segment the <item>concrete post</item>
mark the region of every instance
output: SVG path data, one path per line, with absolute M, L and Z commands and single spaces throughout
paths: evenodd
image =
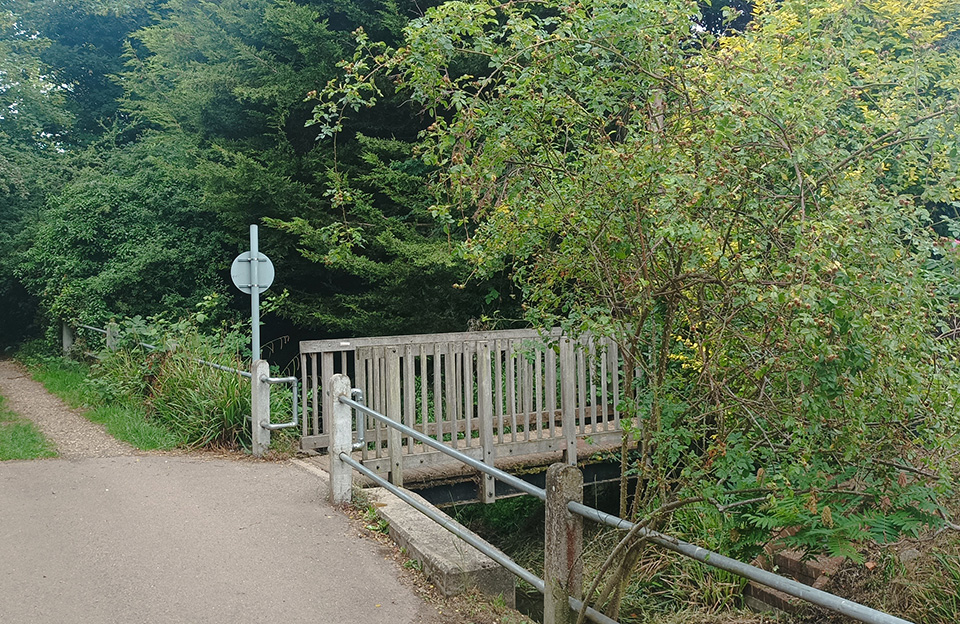
M 397 422 L 401 422 L 401 378 L 399 350 L 395 347 L 391 347 L 386 350 L 385 357 L 387 387 L 386 416 Z M 403 458 L 402 437 L 399 430 L 393 427 L 389 427 L 387 432 L 388 440 L 388 451 L 390 462 L 389 482 L 397 486 L 403 486 Z
M 269 365 L 267 361 L 259 359 L 253 362 L 251 369 L 251 424 L 252 452 L 255 457 L 262 457 L 268 449 L 270 444 L 270 430 L 263 428 L 260 423 L 270 421 L 270 385 L 260 379 L 269 377 Z
M 558 463 L 548 467 L 546 479 L 545 534 L 544 574 L 545 589 L 544 596 L 544 624 L 572 624 L 576 618 L 569 606 L 568 596 L 581 598 L 583 573 L 581 556 L 582 548 L 582 518 L 566 509 L 570 501 L 582 502 L 583 480 L 581 471 L 574 466 Z
M 64 321 L 62 324 L 62 330 L 61 334 L 62 338 L 62 351 L 64 357 L 69 357 L 75 341 L 75 335 L 73 329 Z
M 353 468 L 340 459 L 340 453 L 350 454 L 352 450 L 352 411 L 349 406 L 342 404 L 339 400 L 340 396 L 350 396 L 351 384 L 348 376 L 341 374 L 335 374 L 324 385 L 324 394 L 329 393 L 332 403 L 332 413 L 329 420 L 330 432 L 330 444 L 329 448 L 330 462 L 330 502 L 335 505 L 346 504 L 350 502 L 352 497 L 352 472 Z M 363 418 L 358 418 L 358 422 L 362 423 Z
M 106 347 L 108 351 L 116 351 L 118 346 L 119 334 L 119 324 L 111 322 L 106 325 Z

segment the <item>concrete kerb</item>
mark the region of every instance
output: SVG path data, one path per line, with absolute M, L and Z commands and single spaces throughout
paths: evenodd
M 474 548 L 383 488 L 371 488 L 364 491 L 370 499 L 378 516 L 388 523 L 389 533 L 394 542 L 406 550 L 407 556 L 420 562 L 424 573 L 446 596 L 458 595 L 473 588 L 493 598 L 501 597 L 508 607 L 516 608 L 515 581 L 513 575 L 494 561 Z M 424 504 L 430 506 L 425 500 L 415 494 L 411 494 Z
M 407 556 L 420 562 L 423 572 L 445 596 L 459 595 L 473 588 L 493 598 L 501 597 L 507 606 L 515 608 L 516 601 L 515 580 L 511 573 L 483 554 L 383 488 L 364 488 L 365 493 L 379 517 L 387 523 L 390 537 L 395 543 L 406 551 Z M 328 489 L 331 480 L 328 473 L 308 461 L 292 458 L 292 463 L 318 477 Z M 416 494 L 410 494 L 428 506 L 432 506 Z

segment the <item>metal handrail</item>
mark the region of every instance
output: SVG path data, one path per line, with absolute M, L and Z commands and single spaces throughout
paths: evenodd
M 362 464 L 351 457 L 346 452 L 341 452 L 340 459 L 431 519 L 484 554 L 492 559 L 509 571 L 534 587 L 541 593 L 545 593 L 546 583 L 537 576 L 524 568 L 503 552 L 433 508 L 425 505 L 402 489 L 390 483 Z M 598 624 L 620 624 L 616 621 L 588 606 L 584 614 Z M 583 602 L 569 595 L 568 603 L 575 612 L 583 608 Z
M 193 361 L 223 371 L 238 374 L 247 378 L 252 378 L 251 372 L 242 370 L 208 361 L 198 358 L 189 358 Z M 87 325 L 78 325 L 77 327 L 89 330 L 106 335 L 110 335 L 107 330 Z M 138 341 L 136 344 L 152 351 L 160 348 L 158 346 Z
M 293 376 L 277 378 L 266 376 L 260 376 L 260 382 L 270 384 L 280 384 L 289 383 L 292 387 L 292 420 L 286 423 L 274 424 L 268 421 L 260 421 L 260 426 L 270 431 L 291 428 L 298 426 L 299 422 L 298 415 L 298 400 L 299 396 L 298 387 L 298 378 Z
M 885 613 L 759 568 L 649 529 L 639 528 L 637 534 L 652 542 L 677 553 L 778 590 L 811 603 L 869 624 L 913 624 L 907 620 Z M 381 423 L 399 430 L 402 434 L 409 436 L 507 484 L 542 500 L 546 500 L 546 491 L 505 472 L 448 447 L 438 441 L 346 397 L 340 395 L 339 402 L 369 415 Z M 576 502 L 569 502 L 568 509 L 572 512 L 594 521 L 623 530 L 630 530 L 636 527 L 634 523 Z M 345 453 L 339 457 L 356 468 L 354 460 L 347 462 Z

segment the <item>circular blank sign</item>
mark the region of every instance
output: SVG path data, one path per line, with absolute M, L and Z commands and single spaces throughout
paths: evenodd
M 247 251 L 237 256 L 231 265 L 231 276 L 234 284 L 242 291 L 247 294 L 251 294 L 252 290 L 251 277 L 251 253 Z M 275 270 L 272 261 L 262 253 L 258 253 L 259 258 L 258 269 L 258 285 L 257 292 L 261 293 L 268 289 L 275 279 Z

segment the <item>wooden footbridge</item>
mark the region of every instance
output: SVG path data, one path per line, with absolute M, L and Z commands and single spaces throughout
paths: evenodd
M 623 383 L 622 362 L 616 342 L 587 335 L 573 341 L 557 330 L 545 334 L 530 329 L 329 340 L 300 342 L 301 366 L 302 449 L 325 450 L 330 442 L 324 415 L 332 413 L 332 397 L 323 386 L 336 373 L 346 374 L 360 391 L 367 406 L 491 465 L 547 464 L 561 458 L 574 465 L 578 457 L 619 446 L 624 424 L 617 406 Z M 360 415 L 354 427 L 362 463 L 400 485 L 404 480 L 404 471 L 444 473 L 458 464 L 443 454 Z M 490 501 L 494 495 L 491 490 L 480 497 Z

